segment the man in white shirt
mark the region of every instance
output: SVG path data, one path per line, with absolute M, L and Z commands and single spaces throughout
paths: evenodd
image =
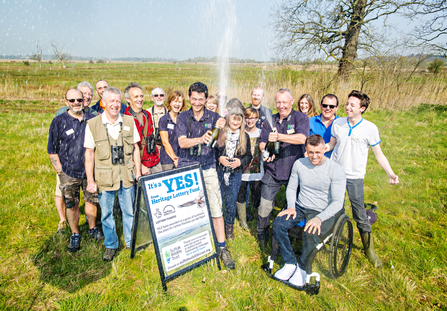
M 366 167 L 369 147 L 371 146 L 379 165 L 384 169 L 389 178 L 389 184 L 394 185 L 399 183 L 398 176 L 393 171 L 379 144 L 381 142 L 376 124 L 363 119 L 362 115 L 368 107 L 371 99 L 363 92 L 354 90 L 348 95 L 348 99 L 345 108 L 348 117 L 336 119 L 333 123 L 331 133 L 331 140 L 326 146 L 326 152 L 334 149 L 331 159 L 340 164 L 345 171 L 347 179 L 347 191 L 352 206 L 353 218 L 357 223 L 357 227 L 360 233 L 365 254 L 371 263 L 377 268 L 382 267 L 382 262 L 374 251 L 373 239 L 370 222 L 369 222 L 364 203 L 364 186 L 363 182 L 366 171 Z
M 87 192 L 97 192 L 102 214 L 102 225 L 105 238 L 104 244 L 106 249 L 102 260 L 112 261 L 119 246 L 119 241 L 116 233 L 113 209 L 116 192 L 117 193 L 122 212 L 124 238 L 126 246 L 130 249 L 131 234 L 133 219 L 134 184 L 141 174 L 139 145 L 140 137 L 135 125 L 133 117 L 120 114 L 122 94 L 117 88 L 109 87 L 102 93 L 105 106 L 104 113 L 90 120 L 86 127 L 84 144 L 85 150 L 85 166 L 87 178 Z

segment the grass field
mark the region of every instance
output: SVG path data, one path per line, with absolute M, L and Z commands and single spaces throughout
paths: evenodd
M 255 222 L 250 223 L 250 231 L 246 232 L 235 226 L 236 239 L 228 244 L 237 265 L 234 271 L 218 270 L 213 262 L 202 266 L 168 283 L 168 293 L 163 293 L 153 246 L 141 251 L 131 260 L 129 251 L 122 248 L 112 264 L 101 261 L 104 246 L 88 237 L 83 215 L 81 215 L 81 252 L 69 253 L 66 249 L 70 233 L 60 236 L 55 234 L 58 218 L 54 204 L 55 175 L 46 153 L 47 132 L 55 111 L 61 106 L 64 91 L 80 81 L 107 77 L 122 89 L 130 79 L 142 82 L 148 94 L 152 86 L 159 85 L 167 89 L 179 85 L 183 91 L 192 81 L 203 80 L 215 90 L 215 68 L 210 66 L 189 65 L 186 72 L 178 69 L 179 64 L 158 64 L 140 75 L 138 67 L 151 65 L 85 65 L 64 70 L 27 68 L 1 63 L 2 75 L 0 87 L 0 117 L 2 143 L 0 147 L 0 173 L 0 310 L 35 310 L 57 309 L 66 310 L 204 310 L 217 309 L 240 310 L 391 310 L 447 309 L 447 199 L 447 107 L 438 104 L 447 100 L 445 78 L 420 76 L 413 86 L 418 85 L 420 90 L 439 82 L 441 87 L 436 100 L 419 101 L 401 108 L 388 104 L 388 108 L 367 110 L 365 118 L 377 124 L 381 135 L 383 149 L 400 181 L 398 186 L 388 186 L 386 173 L 380 168 L 371 151 L 365 181 L 365 200 L 378 205 L 378 221 L 373 225 L 376 251 L 385 264 L 380 270 L 373 269 L 361 253 L 361 243 L 357 228 L 354 232 L 354 247 L 349 267 L 345 275 L 336 280 L 329 278 L 326 254 L 318 254 L 314 269 L 322 275 L 320 295 L 312 296 L 291 289 L 271 279 L 260 268 L 269 252 L 259 250 L 255 237 Z M 260 80 L 262 69 L 237 66 L 232 74 L 241 93 Z M 281 69 L 264 69 L 265 76 L 274 77 Z M 351 86 L 335 86 L 327 91 L 346 89 Z M 311 79 L 315 73 L 298 73 Z M 57 73 L 64 78 L 58 82 Z

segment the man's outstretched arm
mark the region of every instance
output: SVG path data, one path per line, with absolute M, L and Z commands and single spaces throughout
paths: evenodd
M 380 166 L 384 169 L 387 174 L 389 178 L 389 184 L 394 185 L 398 184 L 399 183 L 398 176 L 394 174 L 394 173 L 386 157 L 383 153 L 379 144 L 376 145 L 372 147 L 376 158 Z

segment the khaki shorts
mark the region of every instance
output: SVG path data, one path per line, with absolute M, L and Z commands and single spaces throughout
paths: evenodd
M 56 174 L 56 185 L 55 196 L 63 197 L 62 196 L 62 194 L 60 190 L 60 179 L 58 174 Z
M 149 169 L 151 173 L 151 174 L 161 172 L 163 171 L 162 166 L 159 162 L 158 164 L 154 166 L 149 168 Z
M 218 218 L 222 216 L 222 202 L 219 183 L 217 174 L 216 169 L 210 167 L 210 169 L 202 171 L 208 199 L 210 211 L 213 218 Z
M 97 192 L 91 193 L 85 190 L 87 187 L 87 178 L 83 179 L 73 178 L 69 176 L 62 171 L 59 175 L 60 181 L 60 188 L 62 195 L 66 208 L 69 209 L 79 204 L 80 198 L 80 188 L 82 188 L 84 196 L 84 201 L 94 204 L 98 204 L 98 197 Z

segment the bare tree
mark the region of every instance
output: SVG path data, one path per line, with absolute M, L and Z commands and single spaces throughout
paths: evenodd
M 39 67 L 41 68 L 41 64 L 43 53 L 43 52 L 46 48 L 47 47 L 43 47 L 37 42 L 35 42 L 35 48 L 32 53 L 33 53 L 30 57 L 31 60 L 35 60 L 39 63 Z
M 61 47 L 59 47 L 59 44 L 53 40 L 50 43 L 53 49 L 54 54 L 59 61 L 60 61 L 62 66 L 64 69 L 66 68 L 65 63 L 66 61 L 70 60 L 71 56 L 69 53 L 63 52 L 65 45 L 64 45 Z
M 427 0 L 416 2 L 410 9 L 407 15 L 411 18 L 418 17 L 423 17 L 423 24 L 415 29 L 414 36 L 417 40 L 417 44 L 421 44 L 434 52 L 441 53 L 445 55 L 447 54 L 447 42 L 442 42 L 441 38 L 446 38 L 447 34 L 447 0 Z
M 387 17 L 398 12 L 410 3 L 403 0 L 309 0 L 286 0 L 273 14 L 273 24 L 277 40 L 277 50 L 282 56 L 295 58 L 303 54 L 317 55 L 326 54 L 326 58 L 332 58 L 339 61 L 338 76 L 345 80 L 349 78 L 358 49 L 368 49 L 374 46 L 375 36 L 371 23 L 382 18 L 386 26 Z

